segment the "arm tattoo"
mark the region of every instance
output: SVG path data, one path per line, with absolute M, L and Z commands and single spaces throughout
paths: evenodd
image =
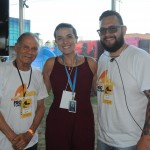
M 150 135 L 150 90 L 147 90 L 143 92 L 145 93 L 145 94 L 148 99 L 148 103 L 146 113 L 145 125 L 144 126 L 142 135 Z

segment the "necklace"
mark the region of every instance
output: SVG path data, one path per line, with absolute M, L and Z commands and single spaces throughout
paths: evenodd
M 75 65 L 75 61 L 76 62 L 74 58 L 72 61 L 71 59 L 71 64 L 67 65 L 64 61 L 64 65 L 66 65 L 69 71 L 71 71 Z
M 69 72 L 70 71 L 69 75 L 71 76 L 72 70 L 73 72 L 73 68 L 74 67 L 70 68 Z M 67 87 L 69 83 L 68 81 L 65 89 L 66 91 L 67 89 Z
M 69 66 L 68 69 L 70 72 L 73 68 L 73 66 Z
M 70 67 L 69 65 L 68 68 L 69 71 L 73 69 L 75 61 L 76 60 L 72 60 L 71 63 Z

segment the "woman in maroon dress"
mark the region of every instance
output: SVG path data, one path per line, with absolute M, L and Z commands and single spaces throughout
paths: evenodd
M 94 116 L 90 99 L 91 90 L 93 87 L 94 91 L 96 87 L 95 85 L 96 79 L 97 64 L 95 60 L 90 57 L 86 57 L 79 55 L 75 52 L 75 48 L 78 38 L 77 33 L 75 29 L 71 24 L 65 23 L 60 23 L 56 28 L 54 32 L 55 42 L 57 43 L 58 47 L 62 53 L 62 55 L 54 58 L 49 58 L 45 64 L 43 71 L 44 80 L 47 88 L 48 92 L 52 89 L 53 95 L 54 95 L 54 99 L 47 116 L 46 123 L 46 150 L 94 150 L 95 135 L 94 126 Z

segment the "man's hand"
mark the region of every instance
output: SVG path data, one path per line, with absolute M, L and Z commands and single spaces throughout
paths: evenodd
M 145 135 L 143 136 L 142 136 L 137 144 L 136 150 L 150 150 L 150 136 L 149 135 Z
M 20 134 L 15 137 L 12 142 L 13 148 L 16 150 L 23 150 L 28 144 L 32 138 L 33 137 L 29 132 L 25 132 L 27 133 Z

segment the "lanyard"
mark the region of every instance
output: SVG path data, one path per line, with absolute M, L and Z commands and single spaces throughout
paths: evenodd
M 26 94 L 26 90 L 23 88 L 25 88 L 24 85 L 23 80 L 17 65 L 16 60 L 14 62 L 18 72 L 22 85 L 23 89 L 23 98 L 24 98 Z M 30 73 L 29 82 L 27 88 L 28 89 L 30 85 L 32 73 L 32 66 L 31 69 Z M 24 90 L 25 90 L 25 91 L 24 92 Z
M 64 61 L 64 57 L 62 54 L 62 59 L 64 63 L 65 69 L 68 79 L 69 84 L 72 91 L 72 93 L 74 93 L 76 84 L 76 81 L 78 69 L 77 65 L 78 57 L 76 53 L 76 68 L 74 76 L 73 83 L 72 83 L 69 72 L 68 71 Z

